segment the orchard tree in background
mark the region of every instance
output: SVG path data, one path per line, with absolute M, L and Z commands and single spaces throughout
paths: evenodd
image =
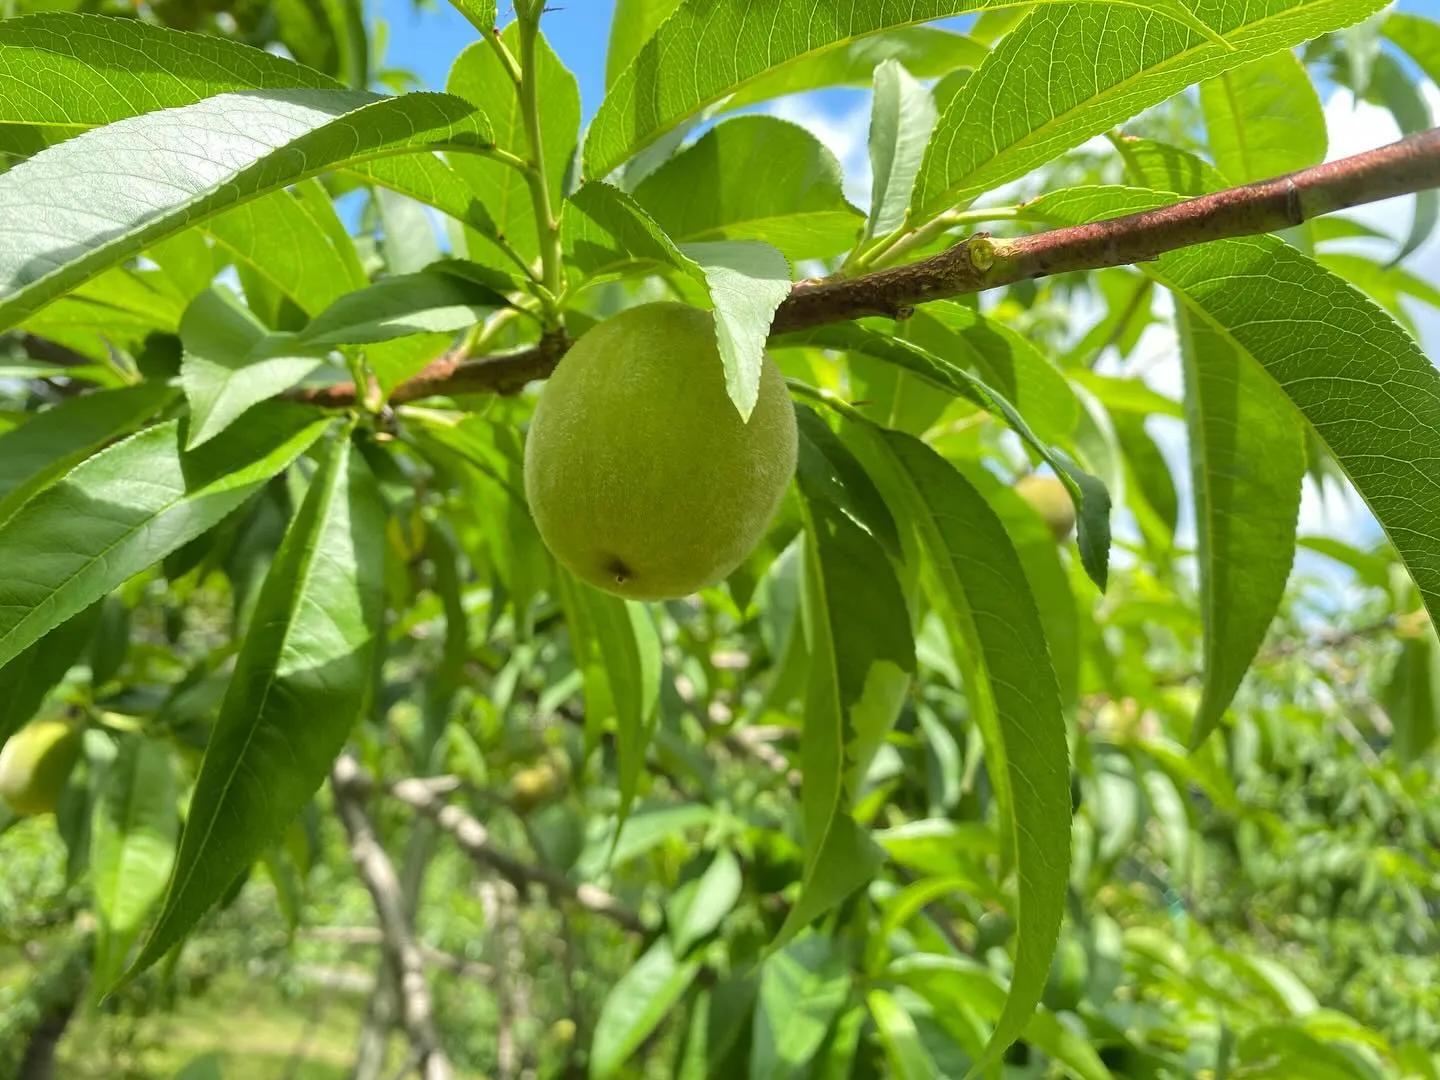
M 579 88 L 541 33 L 548 19 L 593 19 L 581 6 L 453 0 L 476 31 L 438 94 L 379 64 L 358 2 L 68 4 L 13 2 L 0 22 L 0 394 L 0 796 L 5 804 L 0 1070 L 17 1077 L 96 1076 L 299 1077 L 305 1043 L 278 1073 L 244 1072 L 243 1055 L 156 1058 L 115 1035 L 209 994 L 230 971 L 294 977 L 317 949 L 368 947 L 372 976 L 348 1075 L 671 1077 L 1440 1077 L 1436 611 L 1440 598 L 1440 374 L 1416 343 L 1412 303 L 1440 308 L 1440 287 L 1406 267 L 1440 218 L 1440 136 L 1419 83 L 1440 78 L 1440 24 L 1372 0 L 1098 0 L 1007 5 L 976 0 L 617 0 L 603 101 L 582 133 Z M 808 130 L 751 107 L 839 85 L 872 88 L 870 206 L 852 206 L 837 160 Z M 1407 139 L 1330 164 L 1317 82 L 1389 110 Z M 1305 483 L 1329 500 L 1363 500 L 1385 536 L 1369 547 L 1296 531 Z M 1340 210 L 1415 193 L 1407 235 L 1392 238 Z M 1154 362 L 1182 372 L 1179 401 L 1143 377 Z M 1299 545 L 1336 568 L 1327 580 L 1294 571 Z M 966 33 L 925 24 L 975 14 Z

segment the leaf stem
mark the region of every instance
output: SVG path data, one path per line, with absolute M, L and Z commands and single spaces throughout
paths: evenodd
M 560 325 L 559 311 L 554 299 L 561 294 L 564 286 L 562 254 L 558 221 L 553 213 L 540 122 L 537 50 L 539 31 L 539 10 L 520 16 L 519 33 L 521 47 L 520 64 L 519 100 L 530 151 L 527 179 L 531 194 L 540 246 L 542 283 L 549 296 L 541 298 L 546 307 L 547 325 L 553 329 Z
M 482 35 L 490 45 L 500 61 L 506 73 L 514 84 L 518 91 L 522 84 L 523 74 L 520 66 L 513 54 L 503 41 L 499 28 L 493 27 L 482 29 Z
M 847 419 L 856 422 L 866 422 L 867 418 L 850 404 L 831 391 L 817 387 L 794 378 L 786 378 L 785 383 L 792 393 L 811 399 L 828 407 Z

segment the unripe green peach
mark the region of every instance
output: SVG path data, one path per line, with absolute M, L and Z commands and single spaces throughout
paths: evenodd
M 1057 542 L 1062 543 L 1069 538 L 1076 525 L 1076 510 L 1069 491 L 1058 477 L 1051 475 L 1031 474 L 1023 477 L 1014 484 L 1014 490 L 1022 496 L 1047 524 Z
M 0 799 L 15 812 L 22 815 L 37 815 L 54 811 L 60 795 L 80 753 L 81 735 L 79 727 L 65 720 L 52 718 L 32 722 L 9 739 L 0 751 Z
M 519 771 L 512 777 L 510 787 L 510 803 L 518 813 L 524 814 L 554 799 L 562 791 L 564 779 L 560 772 L 552 762 L 543 761 L 536 765 Z
M 728 396 L 711 313 L 680 304 L 661 301 L 629 309 L 592 328 L 564 355 L 540 396 L 526 442 L 524 476 L 529 507 L 542 538 L 559 561 L 587 583 L 632 600 L 656 600 L 686 596 L 721 580 L 738 566 L 758 544 L 782 500 L 795 468 L 798 440 L 794 412 L 780 371 L 767 356 L 763 362 L 758 401 L 748 422 L 743 422 Z

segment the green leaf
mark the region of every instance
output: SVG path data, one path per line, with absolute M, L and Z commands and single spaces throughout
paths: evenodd
M 857 323 L 831 325 L 780 336 L 775 346 L 806 345 L 858 352 L 900 367 L 932 384 L 961 395 L 1002 418 L 1057 472 L 1079 507 L 1077 541 L 1085 571 L 1103 591 L 1106 583 L 1110 542 L 1110 497 L 1103 484 L 1039 438 L 1011 403 L 972 374 L 912 342 L 890 336 Z M 1048 367 L 1041 357 L 1040 365 Z M 987 328 L 996 324 L 985 322 Z
M 497 22 L 497 0 L 450 0 L 451 4 L 483 35 L 494 30 Z
M 14 662 L 0 668 L 0 746 L 34 717 L 50 692 L 79 660 L 93 637 L 101 605 L 96 604 L 51 631 L 19 655 Z
M 415 273 L 444 257 L 428 208 L 418 200 L 383 187 L 377 187 L 373 193 L 373 203 L 379 223 L 379 244 L 386 272 L 391 275 Z
M 1235 349 L 1223 333 L 1182 309 L 1177 312 L 1186 382 L 1185 396 L 1197 538 L 1203 627 L 1204 686 L 1190 741 L 1197 746 L 1218 725 L 1257 652 L 1280 605 L 1294 557 L 1296 531 L 1306 459 L 1303 424 L 1291 405 L 1264 369 Z
M 661 936 L 614 985 L 605 1001 L 596 1024 L 590 1055 L 590 1080 L 604 1080 L 618 1075 L 626 1061 L 679 1002 L 699 972 L 700 961 L 676 961 L 668 937 Z
M 804 562 L 803 619 L 811 659 L 800 751 L 802 782 L 801 805 L 806 865 L 800 893 L 771 948 L 785 942 L 864 883 L 880 863 L 879 851 L 849 815 L 867 765 L 896 719 L 915 660 L 909 613 L 893 569 L 876 541 L 826 502 L 807 499 L 807 545 Z
M 273 403 L 253 412 L 248 422 L 192 452 L 182 452 L 184 433 L 178 420 L 155 425 L 88 459 L 51 487 L 35 496 L 0 526 L 0 668 L 52 630 L 134 576 L 214 526 L 318 439 L 330 422 L 304 406 Z
M 1272 236 L 1222 240 L 1164 255 L 1141 269 L 1181 296 L 1190 312 L 1223 336 L 1237 350 L 1268 373 L 1316 433 L 1385 529 L 1434 617 L 1440 618 L 1440 531 L 1440 488 L 1427 476 L 1425 463 L 1440 456 L 1440 374 L 1409 335 L 1369 299 L 1296 249 Z M 1026 208 L 1038 218 L 1058 224 L 1073 224 L 1165 205 L 1164 195 L 1124 188 L 1081 188 L 1040 197 Z
M 176 232 L 236 204 L 332 168 L 387 155 L 451 149 L 474 153 L 490 146 L 489 124 L 471 104 L 444 94 L 409 94 L 396 98 L 339 90 L 279 90 L 220 95 L 199 103 L 127 119 L 75 136 L 0 174 L 0 225 L 12 239 L 0 249 L 0 326 L 10 326 L 88 278 Z
M 1404 136 L 1431 129 L 1435 121 L 1430 105 L 1421 89 L 1411 78 L 1407 71 L 1390 55 L 1380 52 L 1375 58 L 1371 79 L 1364 95 L 1366 99 L 1381 104 L 1391 112 Z M 1428 239 L 1440 218 L 1440 194 L 1432 187 L 1416 193 L 1411 227 L 1406 239 L 1388 265 L 1394 266 L 1416 250 Z
M 0 435 L 0 521 L 5 518 L 39 490 L 117 437 L 128 433 L 176 397 L 173 389 L 159 382 L 148 382 L 129 387 L 100 391 L 71 399 L 35 415 L 21 426 Z
M 845 199 L 841 166 L 832 153 L 805 129 L 774 117 L 754 115 L 723 121 L 650 174 L 634 189 L 633 197 L 676 243 L 716 240 L 764 240 L 792 260 L 830 257 L 852 246 L 862 223 L 860 213 Z
M 1398 759 L 1406 763 L 1419 761 L 1434 743 L 1440 728 L 1440 699 L 1435 695 L 1440 686 L 1440 647 L 1433 629 L 1427 627 L 1420 636 L 1405 639 L 1389 679 L 1383 688 L 1381 701 L 1393 725 L 1392 747 Z
M 785 257 L 770 245 L 754 241 L 711 241 L 677 246 L 633 199 L 611 185 L 589 182 L 572 196 L 564 218 L 562 234 L 567 257 L 588 277 L 624 272 L 638 265 L 678 269 L 703 288 L 714 308 L 718 346 L 726 374 L 727 392 L 743 418 L 748 419 L 758 398 L 761 365 L 774 311 L 790 292 L 790 270 Z
M 999 481 L 989 470 L 977 463 L 961 463 L 956 466 L 962 474 L 981 494 L 1000 518 L 1017 552 L 1038 608 L 1063 707 L 1072 708 L 1078 696 L 1081 661 L 1080 629 L 1074 594 L 1051 529 L 1019 494 Z
M 1323 161 L 1329 144 L 1323 108 L 1303 63 L 1290 51 L 1281 51 L 1238 67 L 1200 85 L 1200 97 L 1211 155 L 1217 168 L 1231 184 L 1238 185 L 1276 177 Z
M 765 959 L 761 970 L 758 998 L 756 1002 L 748 1074 L 751 1080 L 801 1080 L 851 994 L 850 975 L 844 954 L 829 936 L 807 933 Z
M 641 48 L 683 0 L 616 0 L 610 31 L 605 73 L 605 83 L 608 90 L 631 63 Z
M 894 960 L 885 971 L 886 976 L 922 994 L 936 1008 L 936 1016 L 943 1020 L 958 1015 L 962 1009 L 973 1010 L 990 1021 L 1001 1015 L 1005 1004 L 1005 992 L 992 972 L 969 958 L 928 954 L 916 954 Z M 1082 1080 L 1116 1080 L 1087 1038 L 1077 1035 L 1051 1013 L 1041 1008 L 1032 1016 L 1025 1030 L 1025 1040 L 1065 1067 L 1067 1074 Z
M 209 221 L 203 230 L 217 241 L 221 249 L 269 283 L 307 315 L 315 315 L 348 292 L 368 283 L 348 236 L 332 237 L 326 229 L 335 213 L 327 197 L 316 181 L 308 181 L 295 189 L 278 191 L 232 209 Z
M 228 290 L 220 287 L 205 290 L 192 302 L 181 322 L 180 335 L 184 348 L 180 379 L 192 411 L 186 450 L 191 450 L 220 434 L 252 407 L 296 385 L 323 363 L 324 350 L 305 346 L 291 334 L 271 334 Z
M 1060 701 L 1040 619 L 1021 564 L 999 518 L 980 495 L 949 463 L 912 436 L 867 427 L 860 430 L 886 466 L 904 517 L 915 524 L 936 586 L 930 593 L 966 660 L 969 703 L 986 736 L 986 759 L 992 783 L 1008 788 L 1010 818 L 1001 822 L 1013 846 L 1018 874 L 1018 947 L 1008 1001 L 987 1048 L 986 1061 L 992 1061 L 1022 1033 L 1045 987 L 1063 913 L 1070 852 L 1070 793 L 1067 742 Z
M 612 83 L 589 129 L 584 150 L 585 177 L 591 180 L 603 179 L 626 160 L 690 116 L 763 75 L 832 46 L 840 46 L 875 33 L 1001 5 L 1009 0 L 880 0 L 862 5 L 827 3 L 817 6 L 813 0 L 776 0 L 757 9 L 751 0 L 685 0 L 636 54 L 634 59 Z M 1165 12 L 1190 25 L 1201 25 L 1179 0 L 1140 0 L 1146 9 Z
M 876 67 L 888 60 L 898 61 L 915 79 L 936 78 L 979 67 L 989 50 L 972 37 L 931 26 L 906 26 L 852 40 L 804 56 L 748 82 L 725 102 L 725 109 L 732 110 L 800 92 L 836 86 L 869 86 Z
M 200 768 L 163 910 L 127 978 L 143 971 L 183 939 L 243 871 L 282 833 L 319 787 L 369 696 L 383 604 L 385 510 L 375 481 L 347 438 L 333 441 L 270 567 Z
M 1039 438 L 1064 445 L 1073 437 L 1080 415 L 1080 404 L 1066 376 L 1028 339 L 999 320 L 987 318 L 968 306 L 952 301 L 939 301 L 926 304 L 907 325 L 907 336 L 930 353 L 975 369 L 984 381 L 1012 404 Z
M 179 825 L 176 785 L 166 742 L 135 734 L 122 735 L 116 760 L 106 769 L 103 792 L 96 803 L 90 843 L 90 870 L 95 909 L 99 925 L 94 966 L 96 986 L 103 992 L 123 970 L 129 950 L 138 937 L 146 916 L 162 895 L 174 862 Z
M 910 194 L 938 115 L 935 103 L 929 89 L 912 77 L 898 60 L 887 59 L 875 68 L 872 110 L 868 144 L 872 178 L 872 199 L 864 237 L 865 241 L 885 236 L 903 224 L 908 211 Z
M 327 76 L 279 56 L 221 37 L 181 33 L 134 19 L 53 13 L 10 18 L 0 22 L 0 122 L 80 128 L 100 126 L 145 112 L 194 104 L 205 98 L 230 92 L 300 88 L 334 88 L 338 85 Z
M 1194 0 L 1194 15 L 1228 44 L 1137 7 L 1115 6 L 1103 10 L 1069 4 L 1039 6 L 1011 33 L 1003 39 L 946 110 L 937 127 L 912 197 L 912 221 L 921 221 L 1016 178 L 1195 83 L 1365 18 L 1383 6 L 1384 0 L 1261 0 L 1239 5 L 1223 0 Z M 1062 56 L 1097 56 L 1096 63 L 1065 66 L 1074 77 L 1058 80 L 1051 75 Z
M 867 993 L 866 1000 L 890 1065 L 890 1075 L 899 1080 L 922 1080 L 939 1076 L 935 1064 L 922 1042 L 918 1031 L 912 1018 L 888 991 L 873 988 Z
M 433 269 L 419 272 L 386 277 L 365 288 L 344 295 L 314 318 L 299 336 L 300 341 L 310 346 L 380 342 L 419 333 L 450 333 L 470 327 L 507 302 L 505 298 L 487 286 L 457 275 Z
M 888 554 L 896 558 L 901 557 L 901 542 L 895 520 L 875 485 L 851 452 L 824 421 L 810 408 L 797 405 L 796 416 L 800 439 L 797 473 L 798 481 L 809 498 L 823 498 L 848 514 L 866 528 Z
M 743 876 L 739 862 L 731 850 L 724 848 L 717 852 L 702 875 L 679 886 L 670 896 L 666 904 L 667 925 L 675 954 L 684 957 L 693 946 L 713 933 L 734 907 L 742 892 Z
M 615 724 L 620 796 L 614 842 L 618 843 L 644 771 L 644 762 L 658 716 L 661 664 L 659 636 L 647 606 L 596 590 L 557 566 L 571 633 L 571 647 L 584 678 L 587 733 L 593 742 L 613 718 Z
M 575 155 L 581 119 L 579 84 L 541 35 L 536 46 L 537 91 L 540 102 L 540 127 L 552 213 L 558 213 L 563 203 L 566 177 Z M 482 41 L 469 46 L 456 61 L 447 80 L 446 91 L 472 102 L 489 117 L 497 147 L 524 159 L 531 155 L 524 120 L 513 80 L 490 43 Z M 540 249 L 533 204 L 526 176 L 510 166 L 474 156 L 452 157 L 451 164 L 487 209 L 497 230 L 525 260 L 537 259 Z M 520 24 L 516 20 L 500 37 L 515 56 L 520 55 Z

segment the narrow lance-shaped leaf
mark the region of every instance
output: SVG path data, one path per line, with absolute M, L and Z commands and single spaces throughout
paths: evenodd
M 1391 317 L 1352 287 L 1297 250 L 1272 236 L 1223 240 L 1167 254 L 1141 268 L 1180 295 L 1192 314 L 1223 335 L 1240 353 L 1265 370 L 1316 433 L 1378 519 L 1415 582 L 1433 618 L 1440 618 L 1440 489 L 1432 463 L 1440 460 L 1440 374 L 1414 341 Z M 1066 225 L 1129 213 L 1167 203 L 1165 195 L 1124 188 L 1081 188 L 1041 197 L 1026 208 L 1040 219 Z
M 83 462 L 56 484 L 35 496 L 0 526 L 0 668 L 48 632 L 221 521 L 319 438 L 331 421 L 306 407 L 276 402 L 255 410 L 248 422 L 191 452 L 182 452 L 184 428 L 178 420 L 155 425 Z
M 256 91 L 220 95 L 195 104 L 119 121 L 63 141 L 0 176 L 0 326 L 10 326 L 88 278 L 176 232 L 236 204 L 332 168 L 388 155 L 449 149 L 478 153 L 491 145 L 488 123 L 472 104 L 444 94 L 412 94 L 388 98 L 362 92 L 312 89 Z
M 222 38 L 197 36 L 132 19 L 53 13 L 5 20 L 0 36 L 0 56 L 8 62 L 0 78 L 0 123 L 64 129 L 96 127 L 145 113 L 195 104 L 215 95 L 239 91 L 302 88 L 339 90 L 340 84 L 320 72 L 269 53 Z M 378 183 L 426 202 L 491 237 L 498 231 L 468 185 L 442 160 L 431 155 L 351 161 L 345 169 L 363 180 Z
M 804 625 L 811 659 L 800 753 L 802 774 L 801 809 L 806 859 L 801 892 L 771 947 L 778 947 L 869 880 L 881 861 L 878 849 L 849 813 L 864 771 L 896 719 L 915 661 L 909 614 L 895 574 L 878 543 L 821 497 L 807 491 L 807 541 L 803 598 Z
M 916 79 L 936 79 L 975 69 L 988 53 L 988 48 L 972 37 L 932 26 L 915 25 L 896 28 L 806 55 L 752 80 L 723 103 L 728 111 L 791 94 L 836 86 L 869 86 L 877 66 L 886 60 L 895 59 Z
M 229 210 L 208 222 L 204 230 L 230 255 L 261 276 L 304 313 L 313 316 L 347 292 L 368 284 L 348 235 L 333 237 L 326 231 L 336 219 L 329 198 L 317 181 L 312 180 L 293 190 L 281 190 Z
M 146 382 L 138 385 L 93 393 L 71 399 L 38 414 L 19 427 L 0 435 L 0 520 L 4 519 L 29 497 L 114 438 L 128 433 L 176 396 L 174 389 L 160 382 Z
M 142 113 L 196 103 L 205 98 L 229 92 L 296 88 L 337 89 L 339 84 L 324 74 L 268 52 L 221 37 L 188 34 L 131 18 L 112 18 L 56 12 L 23 16 L 0 21 L 0 123 L 85 128 L 99 126 Z
M 612 19 L 606 60 L 605 81 L 607 90 L 628 66 L 645 43 L 680 4 L 682 0 L 616 0 L 614 13 Z
M 842 0 L 780 0 L 758 6 L 751 0 L 684 0 L 635 55 L 623 72 L 614 78 L 590 128 L 584 150 L 585 178 L 602 180 L 617 166 L 691 115 L 763 75 L 829 47 L 879 32 L 1008 4 L 1014 0 L 889 0 L 860 4 Z M 1209 30 L 1181 0 L 1123 0 L 1195 28 L 1197 35 Z
M 679 961 L 675 957 L 668 937 L 661 936 L 612 987 L 598 1017 L 590 1050 L 590 1080 L 602 1080 L 619 1075 L 622 1066 L 681 999 L 699 972 L 701 964 L 698 959 Z
M 1364 97 L 1388 108 L 1405 136 L 1427 130 L 1434 125 L 1433 110 L 1421 88 L 1392 56 L 1381 52 L 1376 56 L 1372 76 Z M 1440 218 L 1440 192 L 1430 188 L 1415 193 L 1411 226 L 1405 240 L 1388 265 L 1393 267 L 1418 249 L 1430 236 Z
M 1217 725 L 1254 658 L 1282 600 L 1293 559 L 1302 483 L 1306 464 L 1303 425 L 1288 400 L 1262 368 L 1240 352 L 1219 331 L 1183 309 L 1177 312 L 1186 385 L 1185 401 L 1194 497 L 1204 641 L 1204 687 L 1190 741 L 1197 746 Z
M 1070 853 L 1070 791 L 1066 732 L 1040 619 L 1022 566 L 998 517 L 974 488 L 944 459 L 911 435 L 864 426 L 857 433 L 873 453 L 907 519 L 915 524 L 935 585 L 933 596 L 968 667 L 967 687 L 971 706 L 986 735 L 986 759 L 993 782 L 1008 789 L 1009 817 L 1001 823 L 1010 835 L 1018 876 L 1017 918 L 1018 944 L 1009 995 L 980 1067 L 995 1059 L 1022 1033 L 1044 989 L 1063 914 Z
M 319 787 L 360 713 L 370 689 L 383 603 L 385 509 L 373 477 L 347 438 L 333 442 L 272 563 L 203 759 L 162 912 L 129 976 L 144 970 L 177 944 L 265 849 L 277 840 Z
M 1383 6 L 1385 0 L 1255 0 L 1240 5 L 1224 0 L 1194 0 L 1194 17 L 1212 32 L 1208 35 L 1140 7 L 1075 4 L 1041 5 L 1005 37 L 957 95 L 939 121 L 912 197 L 913 220 L 921 221 L 1015 179 L 1120 122 L 1173 96 L 1193 83 L 1363 19 Z M 1094 62 L 1065 65 L 1072 77 L 1056 81 L 1051 74 L 1062 56 L 1093 56 Z
M 105 788 L 97 802 L 91 832 L 90 868 L 95 908 L 99 921 L 95 963 L 96 986 L 103 991 L 121 973 L 129 950 L 139 935 L 144 920 L 163 893 L 173 865 L 179 826 L 176 785 L 166 742 L 129 733 L 122 737 L 117 757 L 105 771 Z
M 854 243 L 862 215 L 845 199 L 843 171 L 833 154 L 805 128 L 771 116 L 749 115 L 725 120 L 654 171 L 636 186 L 632 195 L 670 237 L 681 244 L 717 240 L 764 240 L 793 260 L 828 257 L 841 253 Z
M 776 1080 L 804 1075 L 807 1067 L 814 1059 L 836 1019 L 850 997 L 852 977 L 842 951 L 830 936 L 809 932 L 766 958 L 760 972 L 758 994 L 754 1009 L 754 1029 L 750 1044 L 748 1077 L 752 1080 Z
M 100 604 L 96 604 L 48 633 L 0 670 L 0 745 L 32 719 L 49 693 L 78 661 L 92 638 L 100 612 Z
M 181 382 L 192 411 L 186 449 L 191 449 L 220 434 L 253 406 L 292 387 L 323 364 L 324 350 L 302 345 L 290 334 L 271 334 L 227 288 L 215 287 L 198 294 L 181 320 L 180 335 L 184 350 L 181 368 Z
M 873 101 L 868 145 L 872 177 L 872 200 L 864 240 L 884 236 L 902 224 L 908 210 L 910 194 L 938 115 L 932 94 L 895 59 L 883 61 L 875 70 Z
M 1285 174 L 1323 161 L 1329 142 L 1322 105 L 1303 64 L 1292 52 L 1284 51 L 1247 63 L 1200 85 L 1200 101 L 1205 119 L 1208 142 L 1215 165 L 1232 185 L 1249 183 Z
M 586 704 L 587 735 L 593 744 L 612 717 L 615 723 L 620 799 L 613 841 L 617 844 L 636 794 L 657 715 L 661 669 L 660 640 L 646 605 L 621 599 L 592 588 L 557 566 L 571 633 L 572 649 L 583 674 Z
M 312 346 L 382 342 L 419 333 L 451 333 L 473 325 L 508 302 L 490 287 L 438 268 L 386 277 L 369 286 L 341 296 L 308 324 L 298 337 L 302 343 Z
M 929 382 L 963 396 L 1000 417 L 1055 470 L 1078 506 L 1078 544 L 1083 566 L 1093 581 L 1103 590 L 1107 581 L 1110 540 L 1110 497 L 1104 485 L 1050 445 L 1038 438 L 1014 406 L 1004 397 L 969 372 L 910 341 L 890 337 L 855 323 L 829 325 L 781 336 L 776 345 L 808 345 L 859 352 L 910 371 Z
M 701 287 L 714 307 L 717 341 L 726 376 L 727 392 L 743 418 L 748 419 L 758 398 L 762 357 L 774 313 L 790 290 L 790 268 L 784 256 L 770 245 L 756 241 L 716 241 L 676 245 L 632 198 L 609 184 L 587 183 L 571 197 L 564 219 L 563 237 L 567 258 L 589 277 L 625 272 L 639 266 L 666 266 L 680 271 Z

